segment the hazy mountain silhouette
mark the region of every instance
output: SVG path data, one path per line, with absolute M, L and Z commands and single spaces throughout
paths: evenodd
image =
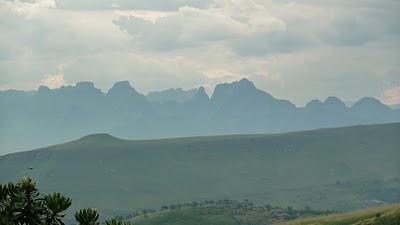
M 396 109 L 400 110 L 400 103 L 398 104 L 390 105 L 389 107 L 392 109 Z
M 175 88 L 171 88 L 163 91 L 150 92 L 146 97 L 150 102 L 157 103 L 174 102 L 183 103 L 185 102 L 193 99 L 198 91 L 198 89 L 183 90 L 182 88 L 178 88 L 174 89 Z
M 337 97 L 329 97 L 325 101 L 315 100 L 310 101 L 305 107 L 297 107 L 289 101 L 277 99 L 266 92 L 257 88 L 248 78 L 231 83 L 218 84 L 210 98 L 202 87 L 188 90 L 179 89 L 169 89 L 162 91 L 150 93 L 146 96 L 139 93 L 126 81 L 117 82 L 105 93 L 95 87 L 92 82 L 80 82 L 73 86 L 65 86 L 55 89 L 50 89 L 44 86 L 40 86 L 37 91 L 18 91 L 14 90 L 0 91 L 0 153 L 29 149 L 62 142 L 92 133 L 109 133 L 118 137 L 131 139 L 223 134 L 242 133 L 262 133 L 291 131 L 325 127 L 334 127 L 358 124 L 368 124 L 394 122 L 400 121 L 400 110 L 394 110 L 373 98 L 365 97 L 356 102 L 349 108 Z

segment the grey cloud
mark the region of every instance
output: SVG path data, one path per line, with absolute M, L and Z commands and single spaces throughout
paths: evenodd
M 243 56 L 255 56 L 272 55 L 278 53 L 287 53 L 301 50 L 317 44 L 313 42 L 312 38 L 300 33 L 296 34 L 295 32 L 277 32 L 275 33 L 260 33 L 255 35 L 242 37 L 231 41 L 229 44 L 235 52 Z
M 376 41 L 383 40 L 387 37 L 394 37 L 400 41 L 399 32 L 399 16 L 400 4 L 395 5 L 391 4 L 374 4 L 371 2 L 370 6 L 352 4 L 351 7 L 343 2 L 344 6 L 340 7 L 329 7 L 325 4 L 309 5 L 296 4 L 280 5 L 273 7 L 280 7 L 283 12 L 277 15 L 286 25 L 287 30 L 267 34 L 257 33 L 249 37 L 243 37 L 231 42 L 231 47 L 238 53 L 242 55 L 270 55 L 276 53 L 292 52 L 302 50 L 309 48 L 317 48 L 323 46 L 341 47 L 344 46 L 361 46 Z M 317 11 L 308 15 L 304 11 L 312 12 L 313 10 Z M 301 1 L 309 4 L 311 1 Z
M 227 41 L 255 36 L 257 40 L 257 35 L 271 33 L 284 29 L 285 25 L 282 21 L 274 17 L 268 15 L 258 16 L 252 16 L 251 8 L 244 12 L 245 14 L 239 16 L 234 14 L 237 9 L 232 10 L 227 13 L 225 8 L 221 8 L 199 9 L 191 7 L 182 7 L 174 14 L 160 18 L 153 23 L 148 22 L 143 19 L 135 17 L 120 17 L 113 22 L 123 30 L 131 34 L 135 44 L 145 49 L 153 49 L 163 51 L 167 51 L 181 48 L 196 47 L 204 45 L 218 43 L 223 44 Z
M 143 19 L 135 17 L 121 17 L 113 22 L 132 35 L 134 43 L 145 49 L 154 49 L 162 51 L 167 51 L 179 48 L 183 48 L 200 46 L 210 42 L 217 42 L 232 39 L 240 35 L 246 25 L 227 16 L 219 14 L 206 10 L 201 10 L 196 8 L 184 7 L 179 9 L 178 13 L 168 16 L 160 18 L 154 23 L 149 22 Z
M 213 8 L 197 10 L 195 21 L 192 14 L 187 15 L 178 11 L 177 14 L 159 19 L 155 24 L 143 21 L 139 18 L 125 17 L 115 20 L 115 24 L 134 36 L 135 43 L 144 48 L 165 51 L 182 48 L 193 47 L 210 43 L 224 41 L 220 43 L 229 46 L 240 55 L 268 55 L 276 53 L 292 52 L 308 48 L 313 48 L 325 45 L 332 46 L 358 46 L 382 39 L 388 36 L 398 36 L 400 28 L 397 13 L 400 8 L 389 4 L 372 4 L 367 8 L 363 3 L 358 6 L 354 4 L 349 5 L 344 3 L 341 7 L 334 7 L 320 3 L 310 6 L 308 1 L 303 1 L 305 5 L 296 3 L 255 5 L 250 1 L 246 1 L 232 10 L 230 5 L 217 5 L 222 8 Z M 266 32 L 261 29 L 252 29 L 253 22 L 262 21 L 266 18 L 272 18 L 284 25 L 285 29 L 277 29 Z M 191 38 L 181 38 L 190 35 L 188 32 L 197 33 Z M 217 12 L 226 17 L 211 17 Z M 281 12 L 276 15 L 271 13 L 276 9 Z M 264 26 L 275 26 L 272 24 L 265 24 Z M 249 7 L 243 6 L 247 2 Z M 213 21 L 209 23 L 203 21 Z
M 99 10 L 112 9 L 131 10 L 135 10 L 174 11 L 181 7 L 185 6 L 189 6 L 199 8 L 205 8 L 213 1 L 209 0 L 133 0 L 135 1 L 127 0 L 87 0 L 83 1 L 79 0 L 57 0 L 57 7 L 61 9 L 78 10 Z

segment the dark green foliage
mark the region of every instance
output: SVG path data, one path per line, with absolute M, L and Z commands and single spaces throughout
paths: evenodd
M 126 222 L 120 219 L 113 219 L 105 222 L 106 224 L 107 225 L 130 225 L 130 223 L 128 222 Z
M 30 177 L 25 177 L 16 183 L 17 184 L 9 183 L 4 185 L 0 184 L 0 225 L 64 225 L 63 219 L 66 215 L 64 212 L 71 206 L 72 202 L 70 198 L 63 196 L 59 193 L 54 193 L 43 196 L 40 195 L 37 185 Z M 97 222 L 99 215 L 96 210 L 86 209 L 76 213 L 76 217 L 80 225 L 97 225 Z
M 62 213 L 70 207 L 72 203 L 72 199 L 63 196 L 59 193 L 52 193 L 54 194 L 47 195 L 44 197 L 45 203 L 48 209 L 48 213 L 46 221 L 46 224 L 61 225 L 63 225 L 62 218 L 66 215 Z
M 39 199 L 39 192 L 35 183 L 29 178 L 22 178 L 20 182 L 17 185 L 17 190 L 14 197 L 16 201 L 14 215 L 20 224 L 32 225 L 36 225 L 42 223 L 42 216 L 46 211 L 45 205 L 43 203 L 42 199 Z
M 6 185 L 1 185 L 1 196 L 0 211 L 1 223 L 6 222 L 6 224 L 16 224 L 35 225 L 43 223 L 46 218 L 47 207 L 44 203 L 42 198 L 39 197 L 39 193 L 35 182 L 30 178 L 25 177 L 20 180 L 16 185 L 10 183 Z
M 99 218 L 99 214 L 97 210 L 96 209 L 86 208 L 88 209 L 83 209 L 76 212 L 75 214 L 75 218 L 79 223 L 79 225 L 97 225 L 99 224 L 98 220 Z

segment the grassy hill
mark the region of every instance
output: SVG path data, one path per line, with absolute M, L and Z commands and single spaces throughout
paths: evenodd
M 165 206 L 161 211 L 148 213 L 136 212 L 134 217 L 128 220 L 134 225 L 182 225 L 180 224 L 192 225 L 251 225 L 255 224 L 260 225 L 268 225 L 278 221 L 285 221 L 297 218 L 307 217 L 319 215 L 326 215 L 332 213 L 328 211 L 318 211 L 307 208 L 302 210 L 297 210 L 290 208 L 275 207 L 268 205 L 256 205 L 252 202 L 248 200 L 241 201 L 223 200 L 219 200 L 217 201 L 207 201 L 199 203 L 173 205 L 169 208 Z
M 73 208 L 91 207 L 99 208 L 103 215 L 122 214 L 144 208 L 153 208 L 165 204 L 227 198 L 237 200 L 248 198 L 258 204 L 267 204 L 300 208 L 307 206 L 317 209 L 326 209 L 343 211 L 379 205 L 388 202 L 400 202 L 400 123 L 325 129 L 279 134 L 259 135 L 240 135 L 135 141 L 123 140 L 104 134 L 91 135 L 72 142 L 31 151 L 0 156 L 0 183 L 14 181 L 23 176 L 30 176 L 36 179 L 44 192 L 58 191 L 74 198 Z
M 381 207 L 373 208 L 347 213 L 333 214 L 325 216 L 310 216 L 306 218 L 294 219 L 265 216 L 264 213 L 249 211 L 253 217 L 261 217 L 261 220 L 242 220 L 236 215 L 230 214 L 229 212 L 213 213 L 202 213 L 203 209 L 187 208 L 171 211 L 164 213 L 157 213 L 153 214 L 133 220 L 132 225 L 178 225 L 182 224 L 189 225 L 251 225 L 255 224 L 260 225 L 272 224 L 277 225 L 400 225 L 400 205 L 388 205 Z M 298 217 L 308 216 L 307 215 L 296 212 Z M 280 209 L 282 215 L 287 215 L 287 211 Z
M 298 210 L 290 210 L 279 208 L 267 208 L 264 206 L 241 207 L 238 211 L 236 207 L 244 203 L 232 202 L 230 203 L 224 203 L 226 207 L 217 205 L 213 206 L 205 206 L 189 207 L 158 213 L 150 214 L 131 220 L 132 225 L 178 225 L 182 224 L 189 225 L 251 225 L 255 224 L 260 225 L 267 225 L 271 224 L 278 225 L 400 225 L 400 205 L 388 205 L 380 207 L 372 208 L 346 213 L 332 213 L 329 215 L 323 212 Z M 229 209 L 234 208 L 233 214 Z M 319 214 L 323 216 L 315 216 Z M 299 219 L 292 219 L 297 217 Z M 214 209 L 220 209 L 219 211 Z
M 400 224 L 400 205 L 389 205 L 381 207 L 347 213 L 335 214 L 327 216 L 295 220 L 283 223 L 275 224 L 278 225 L 396 225 Z

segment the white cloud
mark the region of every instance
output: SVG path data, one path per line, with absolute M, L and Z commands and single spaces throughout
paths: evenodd
M 161 11 L 174 11 L 181 7 L 186 6 L 194 7 L 199 8 L 205 8 L 214 1 L 210 0 L 133 0 L 88 0 L 57 0 L 57 6 L 61 9 L 80 11 L 83 10 L 87 11 L 104 10 L 112 9 L 116 6 L 121 9 L 132 10 L 138 10 Z
M 144 19 L 133 16 L 127 17 L 120 17 L 113 22 L 132 35 L 135 44 L 144 49 L 154 49 L 164 51 L 168 51 L 180 48 L 196 47 L 216 42 L 226 41 L 249 36 L 260 33 L 271 33 L 285 30 L 286 26 L 282 21 L 275 17 L 269 16 L 262 6 L 257 5 L 251 1 L 245 1 L 238 4 L 229 1 L 224 4 L 216 4 L 207 9 L 201 9 L 190 7 L 181 7 L 176 13 L 161 17 L 153 23 L 151 23 Z M 248 7 L 242 7 L 245 2 L 248 3 Z
M 396 87 L 393 87 L 388 89 L 383 92 L 382 99 L 384 103 L 389 105 L 400 104 L 400 86 Z
M 50 88 L 58 88 L 66 84 L 64 77 L 64 74 L 52 74 L 54 75 L 49 75 L 45 77 L 42 81 L 42 85 L 44 85 Z
M 1 1 L 0 2 L 0 6 L 24 16 L 28 18 L 29 18 L 38 14 L 48 9 L 52 9 L 56 7 L 55 0 L 38 0 L 31 2 L 11 1 L 7 1 L 3 0 Z

